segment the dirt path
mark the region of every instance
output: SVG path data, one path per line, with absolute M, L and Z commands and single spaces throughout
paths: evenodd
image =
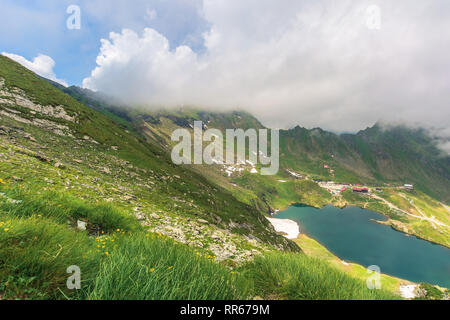
M 445 227 L 449 228 L 447 225 L 438 220 L 434 217 L 429 217 L 425 215 L 422 211 L 415 206 L 415 204 L 410 202 L 414 207 L 421 215 L 419 216 L 411 213 L 396 206 L 390 202 L 383 198 L 377 195 L 372 194 L 371 196 L 374 198 L 379 200 L 385 203 L 390 208 L 401 212 L 407 215 L 418 219 L 425 220 L 429 222 L 433 225 L 433 227 L 437 228 L 436 225 Z

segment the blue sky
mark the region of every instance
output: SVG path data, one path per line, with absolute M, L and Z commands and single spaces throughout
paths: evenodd
M 39 54 L 49 55 L 56 62 L 54 71 L 58 77 L 65 80 L 70 85 L 81 85 L 83 79 L 89 75 L 96 65 L 96 58 L 100 49 L 100 39 L 107 38 L 110 32 L 120 32 L 124 27 L 140 32 L 146 27 L 152 28 L 164 34 L 174 47 L 183 44 L 188 44 L 195 50 L 202 51 L 201 33 L 207 30 L 208 24 L 201 16 L 199 1 L 178 0 L 174 1 L 156 0 L 145 1 L 107 0 L 82 1 L 70 0 L 0 0 L 0 52 L 19 54 L 30 61 Z M 81 10 L 81 30 L 69 30 L 66 26 L 66 21 L 70 15 L 65 12 L 69 5 L 78 5 Z

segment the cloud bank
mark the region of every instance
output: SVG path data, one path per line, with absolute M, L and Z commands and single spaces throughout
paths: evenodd
M 96 67 L 83 82 L 84 87 L 112 94 L 131 105 L 143 105 L 153 108 L 189 105 L 221 110 L 242 109 L 252 113 L 268 126 L 285 128 L 299 124 L 308 127 L 318 126 L 338 132 L 359 130 L 379 120 L 421 124 L 446 129 L 450 118 L 450 2 L 443 0 L 422 1 L 416 0 L 333 1 L 329 0 L 295 1 L 250 0 L 246 1 L 220 0 L 204 0 L 201 8 L 202 14 L 211 27 L 201 36 L 205 50 L 200 52 L 186 45 L 170 47 L 168 38 L 154 29 L 135 30 L 129 29 L 110 33 L 109 39 L 102 39 Z M 379 20 L 369 8 L 374 5 L 380 10 Z M 374 19 L 380 22 L 378 26 L 373 24 Z
M 56 82 L 64 86 L 68 86 L 65 80 L 59 79 L 56 76 L 53 70 L 55 65 L 55 61 L 50 57 L 46 55 L 40 54 L 31 61 L 28 60 L 20 55 L 3 52 L 2 55 L 6 56 L 15 61 L 19 63 L 28 69 L 32 71 L 41 76 Z

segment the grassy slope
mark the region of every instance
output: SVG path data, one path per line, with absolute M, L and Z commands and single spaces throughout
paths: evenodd
M 357 300 L 362 299 L 368 300 L 373 299 L 381 299 L 385 300 L 394 299 L 398 299 L 399 297 L 385 289 L 377 290 L 368 290 L 365 281 L 351 277 L 320 259 L 316 258 L 311 258 L 304 254 L 290 254 L 275 253 L 257 257 L 242 271 L 243 273 L 253 284 L 253 290 L 266 299 L 290 299 L 294 300 L 301 299 L 311 300 L 320 299 L 342 300 L 351 299 Z
M 21 204 L 2 203 L 0 211 L 0 293 L 3 299 L 193 299 L 243 299 L 262 295 L 267 298 L 275 299 L 388 299 L 397 297 L 385 291 L 372 291 L 365 288 L 364 281 L 358 281 L 332 267 L 328 263 L 309 258 L 302 254 L 286 255 L 275 252 L 232 271 L 214 262 L 212 257 L 178 243 L 163 235 L 145 232 L 137 221 L 128 219 L 126 214 L 112 207 L 103 205 L 91 206 L 74 199 L 62 198 L 47 194 L 36 198 L 24 199 Z M 66 289 L 67 266 L 78 265 L 82 272 L 82 290 L 74 292 Z M 98 223 L 86 231 L 78 230 L 61 221 L 73 221 L 78 218 L 80 211 Z M 283 282 L 283 287 L 274 286 L 274 280 Z M 53 201 L 62 205 L 54 206 Z M 94 230 L 110 230 L 104 232 Z
M 67 298 L 78 299 L 241 299 L 247 297 L 246 286 L 240 286 L 238 291 L 236 282 L 240 281 L 226 268 L 211 261 L 210 257 L 198 253 L 186 246 L 176 243 L 170 238 L 140 230 L 137 220 L 132 223 L 119 223 L 123 217 L 111 208 L 107 215 L 104 209 L 86 206 L 86 215 L 100 218 L 104 230 L 109 226 L 114 226 L 114 231 L 94 234 L 70 228 L 64 223 L 58 223 L 61 216 L 66 215 L 66 211 L 49 213 L 49 210 L 40 210 L 41 214 L 34 214 L 27 217 L 22 211 L 2 209 L 0 213 L 0 285 L 0 293 L 3 299 L 63 299 Z M 79 266 L 82 273 L 82 290 L 74 292 L 66 288 L 67 275 L 66 270 L 71 265 Z M 28 211 L 34 211 L 29 201 L 21 206 Z M 79 210 L 77 202 L 68 207 L 75 213 Z M 53 197 L 48 198 L 53 201 Z
M 6 58 L 0 56 L 0 77 L 5 79 L 8 90 L 22 89 L 34 102 L 44 105 L 62 105 L 67 112 L 78 117 L 79 123 L 67 121 L 33 113 L 19 105 L 0 104 L 1 111 L 16 110 L 22 119 L 30 121 L 40 118 L 67 125 L 74 136 L 58 135 L 44 128 L 2 115 L 0 123 L 0 299 L 243 299 L 262 293 L 279 298 L 332 299 L 346 298 L 359 299 L 392 298 L 390 294 L 365 289 L 363 281 L 355 281 L 325 263 L 309 259 L 302 254 L 286 255 L 276 253 L 238 268 L 233 271 L 217 262 L 208 245 L 218 243 L 210 234 L 219 232 L 227 238 L 227 245 L 236 245 L 236 251 L 255 249 L 260 252 L 275 251 L 270 245 L 245 240 L 241 234 L 254 233 L 267 243 L 287 248 L 294 248 L 285 240 L 274 233 L 254 209 L 235 200 L 232 195 L 189 170 L 170 165 L 164 152 L 158 147 L 147 144 L 134 134 L 125 131 L 113 121 L 85 107 L 47 84 L 33 74 Z M 283 274 L 294 285 L 300 270 L 306 282 L 299 286 L 290 285 L 289 295 L 282 294 L 278 288 L 260 288 L 261 271 L 278 272 L 278 265 L 264 261 L 273 261 L 274 254 L 281 265 L 296 265 L 291 275 L 287 269 Z M 194 249 L 176 242 L 155 230 L 164 230 L 167 225 L 178 230 L 194 226 L 185 236 L 202 244 Z M 82 291 L 71 291 L 66 288 L 67 266 L 78 265 L 82 272 Z M 87 230 L 78 230 L 77 225 L 80 220 L 87 222 Z M 199 218 L 210 220 L 208 225 L 200 225 L 195 221 Z M 228 222 L 234 222 L 233 233 L 221 229 L 229 226 Z M 259 263 L 267 264 L 264 268 L 254 267 Z M 140 215 L 140 223 L 132 213 Z
M 124 183 L 126 188 L 132 189 L 131 196 L 143 199 L 151 199 L 151 206 L 155 209 L 172 212 L 181 215 L 206 219 L 212 223 L 217 223 L 223 228 L 229 228 L 229 224 L 233 225 L 232 231 L 238 234 L 253 234 L 263 241 L 277 245 L 294 248 L 294 246 L 274 233 L 269 223 L 252 207 L 237 201 L 230 193 L 218 186 L 213 185 L 200 175 L 186 168 L 173 165 L 167 153 L 158 146 L 146 143 L 142 138 L 124 130 L 112 120 L 83 105 L 16 63 L 3 56 L 0 59 L 0 77 L 6 79 L 6 88 L 21 88 L 33 101 L 42 105 L 62 105 L 68 113 L 77 115 L 78 123 L 56 119 L 50 120 L 62 122 L 71 129 L 75 138 L 55 136 L 32 125 L 20 125 L 24 131 L 33 135 L 38 142 L 21 141 L 24 151 L 13 146 L 13 152 L 32 153 L 38 151 L 52 160 L 42 166 L 44 170 L 58 161 L 66 164 L 70 176 L 76 176 L 76 172 L 82 176 L 83 182 L 78 184 L 89 185 L 88 190 L 100 195 L 102 189 L 92 185 L 87 178 L 108 182 L 103 193 L 119 193 L 111 188 L 115 181 Z M 33 178 L 26 175 L 27 168 L 12 167 L 14 159 L 2 162 L 4 179 L 10 180 L 14 170 L 22 173 L 19 177 L 29 180 Z M 24 119 L 33 119 L 39 116 L 17 107 Z M 54 189 L 60 188 L 65 182 L 61 178 L 54 182 Z M 3 117 L 4 123 L 10 126 L 18 125 L 7 117 Z M 81 139 L 87 135 L 100 144 L 93 144 Z M 111 174 L 101 174 L 101 170 L 106 167 Z M 82 165 L 74 161 L 76 159 L 85 161 Z M 60 175 L 62 169 L 52 173 Z M 74 192 L 84 191 L 74 188 Z M 136 186 L 136 179 L 140 184 Z M 42 183 L 42 180 L 34 182 Z
M 390 208 L 382 201 L 346 192 L 340 197 L 333 197 L 325 190 L 319 187 L 312 179 L 331 180 L 339 182 L 366 183 L 373 187 L 377 186 L 398 194 L 402 191 L 389 185 L 402 185 L 401 181 L 419 181 L 416 202 L 426 207 L 432 216 L 434 209 L 436 218 L 448 225 L 448 210 L 419 189 L 430 190 L 425 186 L 437 181 L 436 190 L 440 190 L 440 195 L 445 198 L 448 193 L 444 187 L 448 182 L 445 175 L 437 178 L 436 173 L 448 166 L 431 142 L 424 136 L 406 129 L 394 129 L 382 133 L 379 128 L 369 129 L 356 135 L 347 135 L 339 136 L 319 129 L 309 130 L 298 127 L 291 130 L 282 132 L 281 139 L 280 170 L 277 176 L 262 176 L 246 172 L 227 178 L 218 166 L 194 166 L 194 169 L 209 180 L 226 188 L 239 200 L 254 206 L 264 214 L 277 209 L 282 209 L 293 203 L 302 203 L 317 207 L 332 203 L 337 206 L 354 205 L 380 212 L 391 218 L 388 223 L 398 229 L 449 247 L 450 237 L 448 227 L 436 228 L 428 221 L 417 219 Z M 187 109 L 170 112 L 171 118 L 167 118 L 167 112 L 149 113 L 157 122 L 149 123 L 140 118 L 134 119 L 139 131 L 156 144 L 170 146 L 170 135 L 173 130 L 180 127 L 181 119 L 188 119 L 187 124 L 195 120 L 202 120 L 211 127 L 220 129 L 262 127 L 260 123 L 250 115 L 243 113 L 216 114 Z M 423 177 L 428 169 L 418 168 L 417 162 L 407 158 L 417 158 L 424 161 L 422 154 L 427 152 L 431 154 L 425 167 L 430 163 L 430 176 Z M 399 147 L 390 145 L 390 140 L 399 140 L 403 144 L 410 145 L 405 152 L 406 156 L 393 149 Z M 293 180 L 285 169 L 293 170 L 307 176 L 308 180 Z M 377 158 L 374 153 L 396 158 L 385 163 Z M 334 173 L 322 167 L 325 163 L 332 166 Z M 395 175 L 389 166 L 389 162 L 395 163 Z M 401 210 L 410 210 L 409 206 L 400 203 Z M 411 168 L 411 172 L 405 172 L 405 168 Z

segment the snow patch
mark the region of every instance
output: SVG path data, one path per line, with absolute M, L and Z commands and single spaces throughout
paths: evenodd
M 400 288 L 400 292 L 402 297 L 406 299 L 412 299 L 416 297 L 417 296 L 416 291 L 416 289 L 418 285 L 401 285 Z
M 277 232 L 281 232 L 286 234 L 285 237 L 289 239 L 296 239 L 300 233 L 299 225 L 294 221 L 292 220 L 285 219 L 267 218 L 269 221 L 273 226 Z

